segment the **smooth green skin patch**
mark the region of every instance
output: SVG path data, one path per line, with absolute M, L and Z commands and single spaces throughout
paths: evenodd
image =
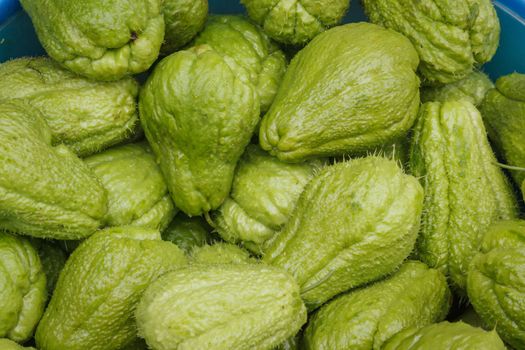
M 163 276 L 149 286 L 137 307 L 136 317 L 140 335 L 145 339 L 150 347 L 157 350 L 191 350 L 196 349 L 235 350 L 258 350 L 271 349 L 297 333 L 306 320 L 306 309 L 300 297 L 299 288 L 293 278 L 283 270 L 273 267 L 256 264 L 205 265 L 200 264 L 176 270 Z
M 286 72 L 273 104 L 261 123 L 259 134 L 261 147 L 283 161 L 297 162 L 322 156 L 333 156 L 366 152 L 404 135 L 415 121 L 419 107 L 419 79 L 415 73 L 419 60 L 416 50 L 406 38 L 397 33 L 369 23 L 352 23 L 331 29 L 319 35 L 293 58 Z
M 508 182 L 501 170 L 496 164 L 496 159 L 488 142 L 480 113 L 469 101 L 462 101 L 437 102 L 427 103 L 422 106 L 417 124 L 413 133 L 410 162 L 412 174 L 419 178 L 425 190 L 425 199 L 420 236 L 416 245 L 419 258 L 430 266 L 438 268 L 450 278 L 456 292 L 464 294 L 469 263 L 478 250 L 483 235 L 492 222 L 515 217 L 517 213 L 517 204 Z
M 80 244 L 67 261 L 61 273 L 53 295 L 44 315 L 38 326 L 35 338 L 39 350 L 57 350 L 61 349 L 80 350 L 90 349 L 95 350 L 118 350 L 135 340 L 137 331 L 133 312 L 146 287 L 160 276 L 187 263 L 184 253 L 174 244 L 162 241 L 157 230 L 130 226 L 111 228 L 98 232 Z
M 428 268 L 425 264 L 415 261 L 409 261 L 404 264 L 391 277 L 340 296 L 324 305 L 310 318 L 304 334 L 305 350 L 342 350 L 346 349 L 361 350 L 379 350 L 385 341 L 400 331 L 413 326 L 420 327 L 443 320 L 447 315 L 452 297 L 445 278 L 439 271 Z
M 208 14 L 208 0 L 164 0 L 162 7 L 162 12 L 164 16 L 165 26 L 165 32 L 164 41 L 161 48 L 161 53 L 165 54 L 169 54 L 181 48 L 190 42 L 197 33 L 201 31 L 206 21 Z
M 495 328 L 502 338 L 514 348 L 519 349 L 525 348 L 525 221 L 517 220 L 515 221 L 501 221 L 490 226 L 481 243 L 480 251 L 472 261 L 468 275 L 467 288 L 469 299 L 477 313 L 489 327 Z
M 31 347 L 24 347 L 15 342 L 12 341 L 8 339 L 0 339 L 0 349 L 5 350 L 36 350 L 35 348 Z
M 105 190 L 86 165 L 64 145 L 53 147 L 51 141 L 51 132 L 39 111 L 22 101 L 0 101 L 0 186 L 0 228 L 37 237 L 60 239 L 78 239 L 86 237 L 95 232 L 103 223 L 102 221 L 107 209 L 107 199 Z
M 200 247 L 194 247 L 191 253 L 191 258 L 190 262 L 196 264 L 244 264 L 257 263 L 257 259 L 251 258 L 249 252 L 233 244 L 221 242 L 218 242 L 211 245 L 204 245 Z
M 263 257 L 264 262 L 288 270 L 296 279 L 301 288 L 302 298 L 311 311 L 338 294 L 378 279 L 394 271 L 407 257 L 413 249 L 417 236 L 423 203 L 423 190 L 416 178 L 403 173 L 394 160 L 378 157 L 367 157 L 325 167 L 306 186 L 298 201 L 292 216 L 281 231 L 272 239 Z
M 325 30 L 340 23 L 348 9 L 350 5 L 350 0 L 240 0 L 245 7 L 251 19 L 260 25 L 271 38 L 283 44 L 290 45 L 303 45 Z
M 92 79 L 105 81 L 116 80 L 128 75 L 146 71 L 157 58 L 164 36 L 165 25 L 161 8 L 162 0 L 109 0 L 102 2 L 95 0 L 58 0 L 42 1 L 22 0 L 21 4 L 30 17 L 40 42 L 50 57 L 73 72 Z
M 194 217 L 190 218 L 180 212 L 172 221 L 166 229 L 161 232 L 162 239 L 174 243 L 188 254 L 192 251 L 194 247 L 200 247 L 211 241 L 210 233 L 212 229 L 211 228 L 202 217 Z
M 0 232 L 0 337 L 23 343 L 30 338 L 44 311 L 45 304 L 47 299 L 46 278 L 37 252 L 27 240 L 7 233 Z
M 413 44 L 418 53 L 421 60 L 418 72 L 423 76 L 425 84 L 445 84 L 454 82 L 462 79 L 472 72 L 474 67 L 489 61 L 494 55 L 499 44 L 500 26 L 496 12 L 490 0 L 458 0 L 454 1 L 446 0 L 362 0 L 365 10 L 371 22 L 399 32 L 408 38 Z
M 506 348 L 503 342 L 495 331 L 486 331 L 480 328 L 473 327 L 467 324 L 460 322 L 454 323 L 442 322 L 421 328 L 414 327 L 401 331 L 389 340 L 381 349 L 384 350 L 448 350 L 452 349 L 457 350 L 505 350 Z

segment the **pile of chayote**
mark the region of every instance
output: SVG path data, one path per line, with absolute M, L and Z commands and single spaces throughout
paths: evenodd
M 523 194 L 525 190 L 525 74 L 513 73 L 493 81 L 479 69 L 495 54 L 499 41 L 500 25 L 491 0 L 362 0 L 369 22 L 340 25 L 350 6 L 350 0 L 241 0 L 248 15 L 208 15 L 208 0 L 21 0 L 49 57 L 24 57 L 0 64 L 0 350 L 34 349 L 43 350 L 480 350 L 525 349 L 525 228 Z

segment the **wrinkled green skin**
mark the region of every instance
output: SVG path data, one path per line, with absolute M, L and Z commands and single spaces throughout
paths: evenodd
M 51 142 L 52 138 L 50 130 L 39 112 L 24 102 L 23 101 L 0 102 L 0 186 L 0 228 L 37 237 L 61 239 L 77 239 L 87 237 L 103 224 L 102 220 L 107 210 L 107 199 L 105 191 L 99 182 L 84 163 L 65 146 L 61 145 L 54 147 Z
M 395 161 L 377 157 L 368 157 L 324 167 L 314 179 L 309 182 L 300 197 L 292 216 L 282 230 L 273 238 L 262 259 L 266 263 L 286 269 L 295 277 L 301 289 L 302 297 L 309 310 L 313 310 L 337 294 L 376 280 L 394 271 L 412 251 L 417 235 L 423 202 L 423 191 L 416 178 L 404 174 Z
M 40 239 L 31 239 L 31 242 L 37 251 L 42 265 L 42 268 L 46 276 L 46 288 L 48 295 L 51 295 L 53 292 L 60 273 L 64 266 L 67 259 L 66 253 L 58 245 L 58 243 L 52 241 Z
M 400 332 L 390 339 L 382 348 L 382 350 L 426 350 L 430 349 L 437 350 L 505 350 L 506 348 L 504 344 L 495 331 L 486 331 L 482 329 L 473 327 L 467 324 L 460 322 L 454 323 L 443 322 L 434 324 L 419 329 L 415 327 L 404 330 Z
M 490 330 L 494 327 L 488 327 L 486 324 L 480 317 L 476 312 L 472 306 L 473 305 L 470 305 L 465 312 L 458 317 L 456 321 L 460 321 L 474 327 L 482 328 L 486 330 Z
M 495 329 L 506 342 L 516 349 L 525 349 L 525 221 L 503 221 L 493 224 L 483 238 L 480 251 L 472 261 L 468 275 L 467 288 L 469 299 L 482 320 L 490 327 Z
M 271 349 L 297 333 L 306 320 L 306 310 L 299 293 L 299 288 L 293 278 L 282 270 L 260 264 L 201 265 L 176 270 L 163 276 L 149 286 L 137 307 L 136 317 L 140 335 L 144 338 L 150 347 L 156 350 L 184 350 L 203 349 L 226 350 L 256 350 Z
M 491 60 L 495 53 L 499 44 L 500 26 L 496 12 L 490 0 L 458 0 L 454 1 L 446 0 L 362 0 L 365 10 L 371 22 L 399 32 L 407 37 L 414 45 L 421 59 L 419 70 L 426 84 L 448 84 L 462 79 L 468 76 L 475 67 Z
M 40 350 L 86 350 L 117 350 L 135 341 L 137 331 L 133 314 L 136 306 L 146 287 L 164 273 L 186 264 L 184 253 L 172 243 L 161 241 L 159 232 L 152 229 L 128 226 L 124 227 L 112 228 L 98 232 L 85 241 L 72 253 L 60 275 L 56 288 L 49 305 L 37 329 L 35 339 Z
M 54 0 L 44 1 L 22 0 L 21 4 L 30 17 L 40 42 L 50 57 L 73 72 L 92 79 L 105 81 L 116 80 L 128 75 L 146 71 L 157 58 L 164 36 L 165 25 L 161 8 L 162 0 L 111 0 L 102 2 L 95 0 Z
M 130 144 L 109 149 L 103 152 L 84 159 L 85 163 L 91 168 L 106 190 L 108 195 L 108 209 L 105 219 L 107 226 L 120 226 L 127 225 L 147 227 L 161 230 L 165 229 L 176 214 L 176 210 L 169 194 L 166 183 L 149 146 L 145 142 L 136 144 Z
M 198 264 L 244 264 L 257 263 L 256 259 L 250 257 L 249 252 L 233 244 L 219 242 L 212 245 L 204 245 L 200 247 L 194 247 L 191 253 L 191 263 Z
M 187 253 L 190 253 L 194 247 L 199 247 L 204 245 L 210 241 L 210 233 L 211 229 L 202 217 L 196 217 L 188 218 L 184 213 L 179 213 L 162 233 L 162 238 L 167 241 L 170 241 L 176 245 Z
M 412 174 L 419 178 L 425 190 L 425 201 L 420 236 L 417 243 L 417 252 L 420 259 L 432 267 L 438 268 L 450 278 L 457 293 L 464 294 L 468 266 L 477 251 L 482 237 L 491 223 L 498 220 L 513 218 L 516 214 L 516 201 L 508 182 L 501 170 L 496 164 L 496 160 L 488 142 L 480 113 L 469 101 L 451 101 L 443 103 L 434 102 L 423 104 L 413 135 L 410 162 Z
M 62 143 L 68 146 L 78 155 L 83 157 L 100 151 L 110 146 L 126 140 L 136 134 L 139 123 L 136 108 L 136 98 L 138 94 L 138 84 L 133 78 L 127 78 L 114 82 L 95 82 L 79 76 L 61 67 L 51 59 L 44 57 L 21 58 L 5 62 L 0 65 L 0 100 L 22 98 L 41 112 L 51 131 L 53 145 Z
M 484 73 L 480 71 L 474 71 L 463 79 L 446 85 L 430 87 L 423 87 L 421 91 L 421 100 L 423 103 L 428 102 L 445 102 L 449 100 L 460 100 L 465 99 L 477 107 L 480 105 L 488 91 L 495 87 L 494 85 L 488 76 Z
M 207 44 L 220 54 L 231 58 L 247 71 L 253 84 L 257 90 L 260 100 L 261 113 L 266 113 L 274 99 L 286 69 L 287 63 L 284 53 L 267 36 L 262 30 L 250 22 L 244 16 L 216 15 L 210 17 L 204 29 L 197 37 L 194 42 L 195 45 Z
M 141 92 L 139 104 L 142 124 L 147 138 L 158 160 L 172 197 L 176 206 L 189 216 L 200 215 L 214 209 L 218 208 L 229 194 L 236 165 L 251 137 L 259 119 L 259 101 L 256 90 L 250 82 L 249 76 L 230 59 L 219 54 L 206 45 L 202 45 L 170 55 L 159 63 L 149 78 Z
M 8 339 L 0 339 L 0 349 L 5 350 L 36 350 L 35 348 L 31 347 L 24 347 Z
M 304 333 L 304 344 L 306 350 L 342 350 L 346 349 L 359 350 L 376 350 L 381 349 L 382 344 L 400 331 L 413 326 L 422 327 L 443 320 L 448 312 L 451 296 L 445 277 L 439 271 L 428 268 L 425 264 L 415 261 L 409 261 L 400 267 L 398 271 L 390 277 L 371 285 L 340 296 L 325 305 L 311 317 Z
M 273 350 L 300 350 L 300 334 L 289 338 L 278 346 L 273 348 Z
M 283 44 L 290 45 L 303 45 L 325 30 L 339 24 L 347 11 L 350 4 L 350 0 L 241 0 L 241 3 L 245 6 L 250 18 L 260 25 L 271 38 Z
M 165 31 L 164 42 L 161 48 L 161 53 L 165 54 L 169 54 L 181 48 L 190 42 L 197 33 L 201 31 L 205 24 L 208 13 L 208 0 L 164 0 L 162 8 L 162 12 L 164 16 L 165 26 Z
M 369 23 L 353 23 L 331 29 L 321 34 L 297 54 L 291 62 L 272 106 L 261 122 L 259 134 L 261 147 L 284 161 L 295 162 L 310 158 L 365 152 L 405 134 L 415 121 L 419 106 L 419 79 L 415 73 L 419 60 L 416 52 L 410 42 L 400 34 Z
M 27 240 L 7 233 L 0 232 L 0 338 L 8 338 L 17 342 L 23 342 L 31 338 L 33 332 L 43 313 L 47 297 L 46 278 L 37 252 Z
M 525 168 L 525 143 L 523 135 L 525 128 L 525 74 L 514 73 L 500 78 L 496 81 L 496 88 L 489 91 L 480 108 L 488 133 L 489 137 L 496 148 L 508 165 Z M 512 176 L 518 185 L 522 183 L 525 179 L 525 171 L 511 171 Z
M 234 243 L 240 243 L 253 252 L 259 254 L 263 252 L 267 242 L 284 226 L 295 207 L 297 201 L 305 186 L 314 176 L 314 171 L 322 166 L 320 161 L 292 164 L 282 162 L 263 151 L 257 145 L 249 145 L 239 163 L 235 175 L 230 195 L 221 206 L 214 217 L 217 232 L 225 240 Z

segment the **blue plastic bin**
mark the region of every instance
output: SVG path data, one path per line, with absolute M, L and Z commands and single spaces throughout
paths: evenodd
M 494 79 L 515 71 L 525 74 L 525 0 L 498 0 L 493 1 L 498 13 L 502 28 L 500 46 L 497 53 L 491 62 L 484 66 L 484 70 Z M 28 17 L 21 8 L 17 0 L 0 0 L 0 63 L 16 57 L 41 55 L 45 52 L 40 45 Z M 210 0 L 210 13 L 242 13 L 244 10 L 239 0 Z M 346 21 L 353 22 L 367 20 L 358 0 L 353 0 Z

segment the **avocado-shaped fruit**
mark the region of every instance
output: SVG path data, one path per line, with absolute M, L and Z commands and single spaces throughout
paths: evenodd
M 179 212 L 165 230 L 161 232 L 162 238 L 163 240 L 170 241 L 176 245 L 187 253 L 190 253 L 194 247 L 199 247 L 211 242 L 211 233 L 212 229 L 203 218 L 198 216 L 190 218 L 183 213 Z
M 162 12 L 164 16 L 165 26 L 165 32 L 164 41 L 161 48 L 161 53 L 165 54 L 169 54 L 181 48 L 190 42 L 193 37 L 202 29 L 206 21 L 208 14 L 208 0 L 164 0 L 162 8 Z

